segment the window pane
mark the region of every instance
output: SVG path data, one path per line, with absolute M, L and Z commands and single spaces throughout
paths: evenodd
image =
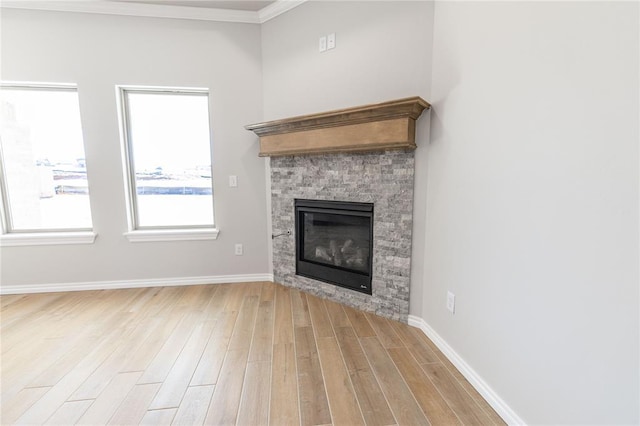
M 4 177 L 6 208 L 9 218 L 9 231 L 80 229 L 88 229 L 92 227 L 86 170 L 77 91 L 72 89 L 3 87 L 0 91 L 1 101 L 1 142 Z
M 208 100 L 208 96 L 202 92 L 198 94 L 145 92 L 127 92 L 130 152 L 132 157 L 132 168 L 135 174 L 136 214 L 138 227 L 213 226 L 213 208 Z

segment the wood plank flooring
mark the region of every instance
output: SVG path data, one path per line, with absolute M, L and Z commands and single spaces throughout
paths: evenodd
M 505 423 L 420 330 L 278 285 L 268 282 L 4 296 L 0 297 L 0 379 L 1 397 L 0 424 L 119 425 L 150 424 L 197 425 L 201 424 L 232 425 L 492 425 Z

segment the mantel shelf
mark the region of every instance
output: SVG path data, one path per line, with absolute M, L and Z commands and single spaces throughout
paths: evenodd
M 244 127 L 260 137 L 260 156 L 277 156 L 347 152 L 379 151 L 393 149 L 415 149 L 415 123 L 423 111 L 430 108 L 430 104 L 419 97 L 412 97 L 403 99 L 338 110 L 248 125 Z

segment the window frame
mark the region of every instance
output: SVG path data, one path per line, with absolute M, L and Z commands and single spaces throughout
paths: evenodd
M 127 215 L 128 229 L 124 234 L 130 242 L 171 241 L 216 239 L 219 233 L 215 223 L 215 203 L 213 183 L 213 151 L 211 121 L 210 94 L 208 88 L 147 86 L 117 85 L 116 90 L 124 180 Z M 128 94 L 152 94 L 205 96 L 207 100 L 207 107 L 210 165 L 212 177 L 211 185 L 212 221 L 211 225 L 178 225 L 140 226 L 139 221 L 138 202 L 132 139 L 131 134 L 131 125 L 132 119 L 130 113 Z
M 90 244 L 94 242 L 97 235 L 94 231 L 93 224 L 93 216 L 90 211 L 92 227 L 59 228 L 13 229 L 12 212 L 4 164 L 5 160 L 2 146 L 0 142 L 0 225 L 1 229 L 0 240 L 0 246 L 19 246 L 42 245 L 73 244 Z M 0 90 L 7 89 L 12 89 L 34 91 L 47 91 L 74 92 L 78 97 L 78 105 L 83 147 L 85 151 L 84 136 L 84 130 L 82 126 L 82 119 L 79 102 L 79 91 L 76 83 L 29 82 L 17 81 L 0 81 Z M 89 193 L 89 201 L 91 210 L 91 197 Z

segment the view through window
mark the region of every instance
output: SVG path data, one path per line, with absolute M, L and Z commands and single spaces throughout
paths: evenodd
M 208 95 L 205 91 L 189 90 L 123 89 L 128 164 L 135 228 L 192 227 L 213 227 L 213 200 Z
M 77 89 L 70 86 L 12 85 L 1 85 L 0 92 L 1 121 L 0 130 L 2 169 L 2 187 L 3 203 L 6 216 L 5 231 L 89 230 L 92 226 L 86 168 Z

